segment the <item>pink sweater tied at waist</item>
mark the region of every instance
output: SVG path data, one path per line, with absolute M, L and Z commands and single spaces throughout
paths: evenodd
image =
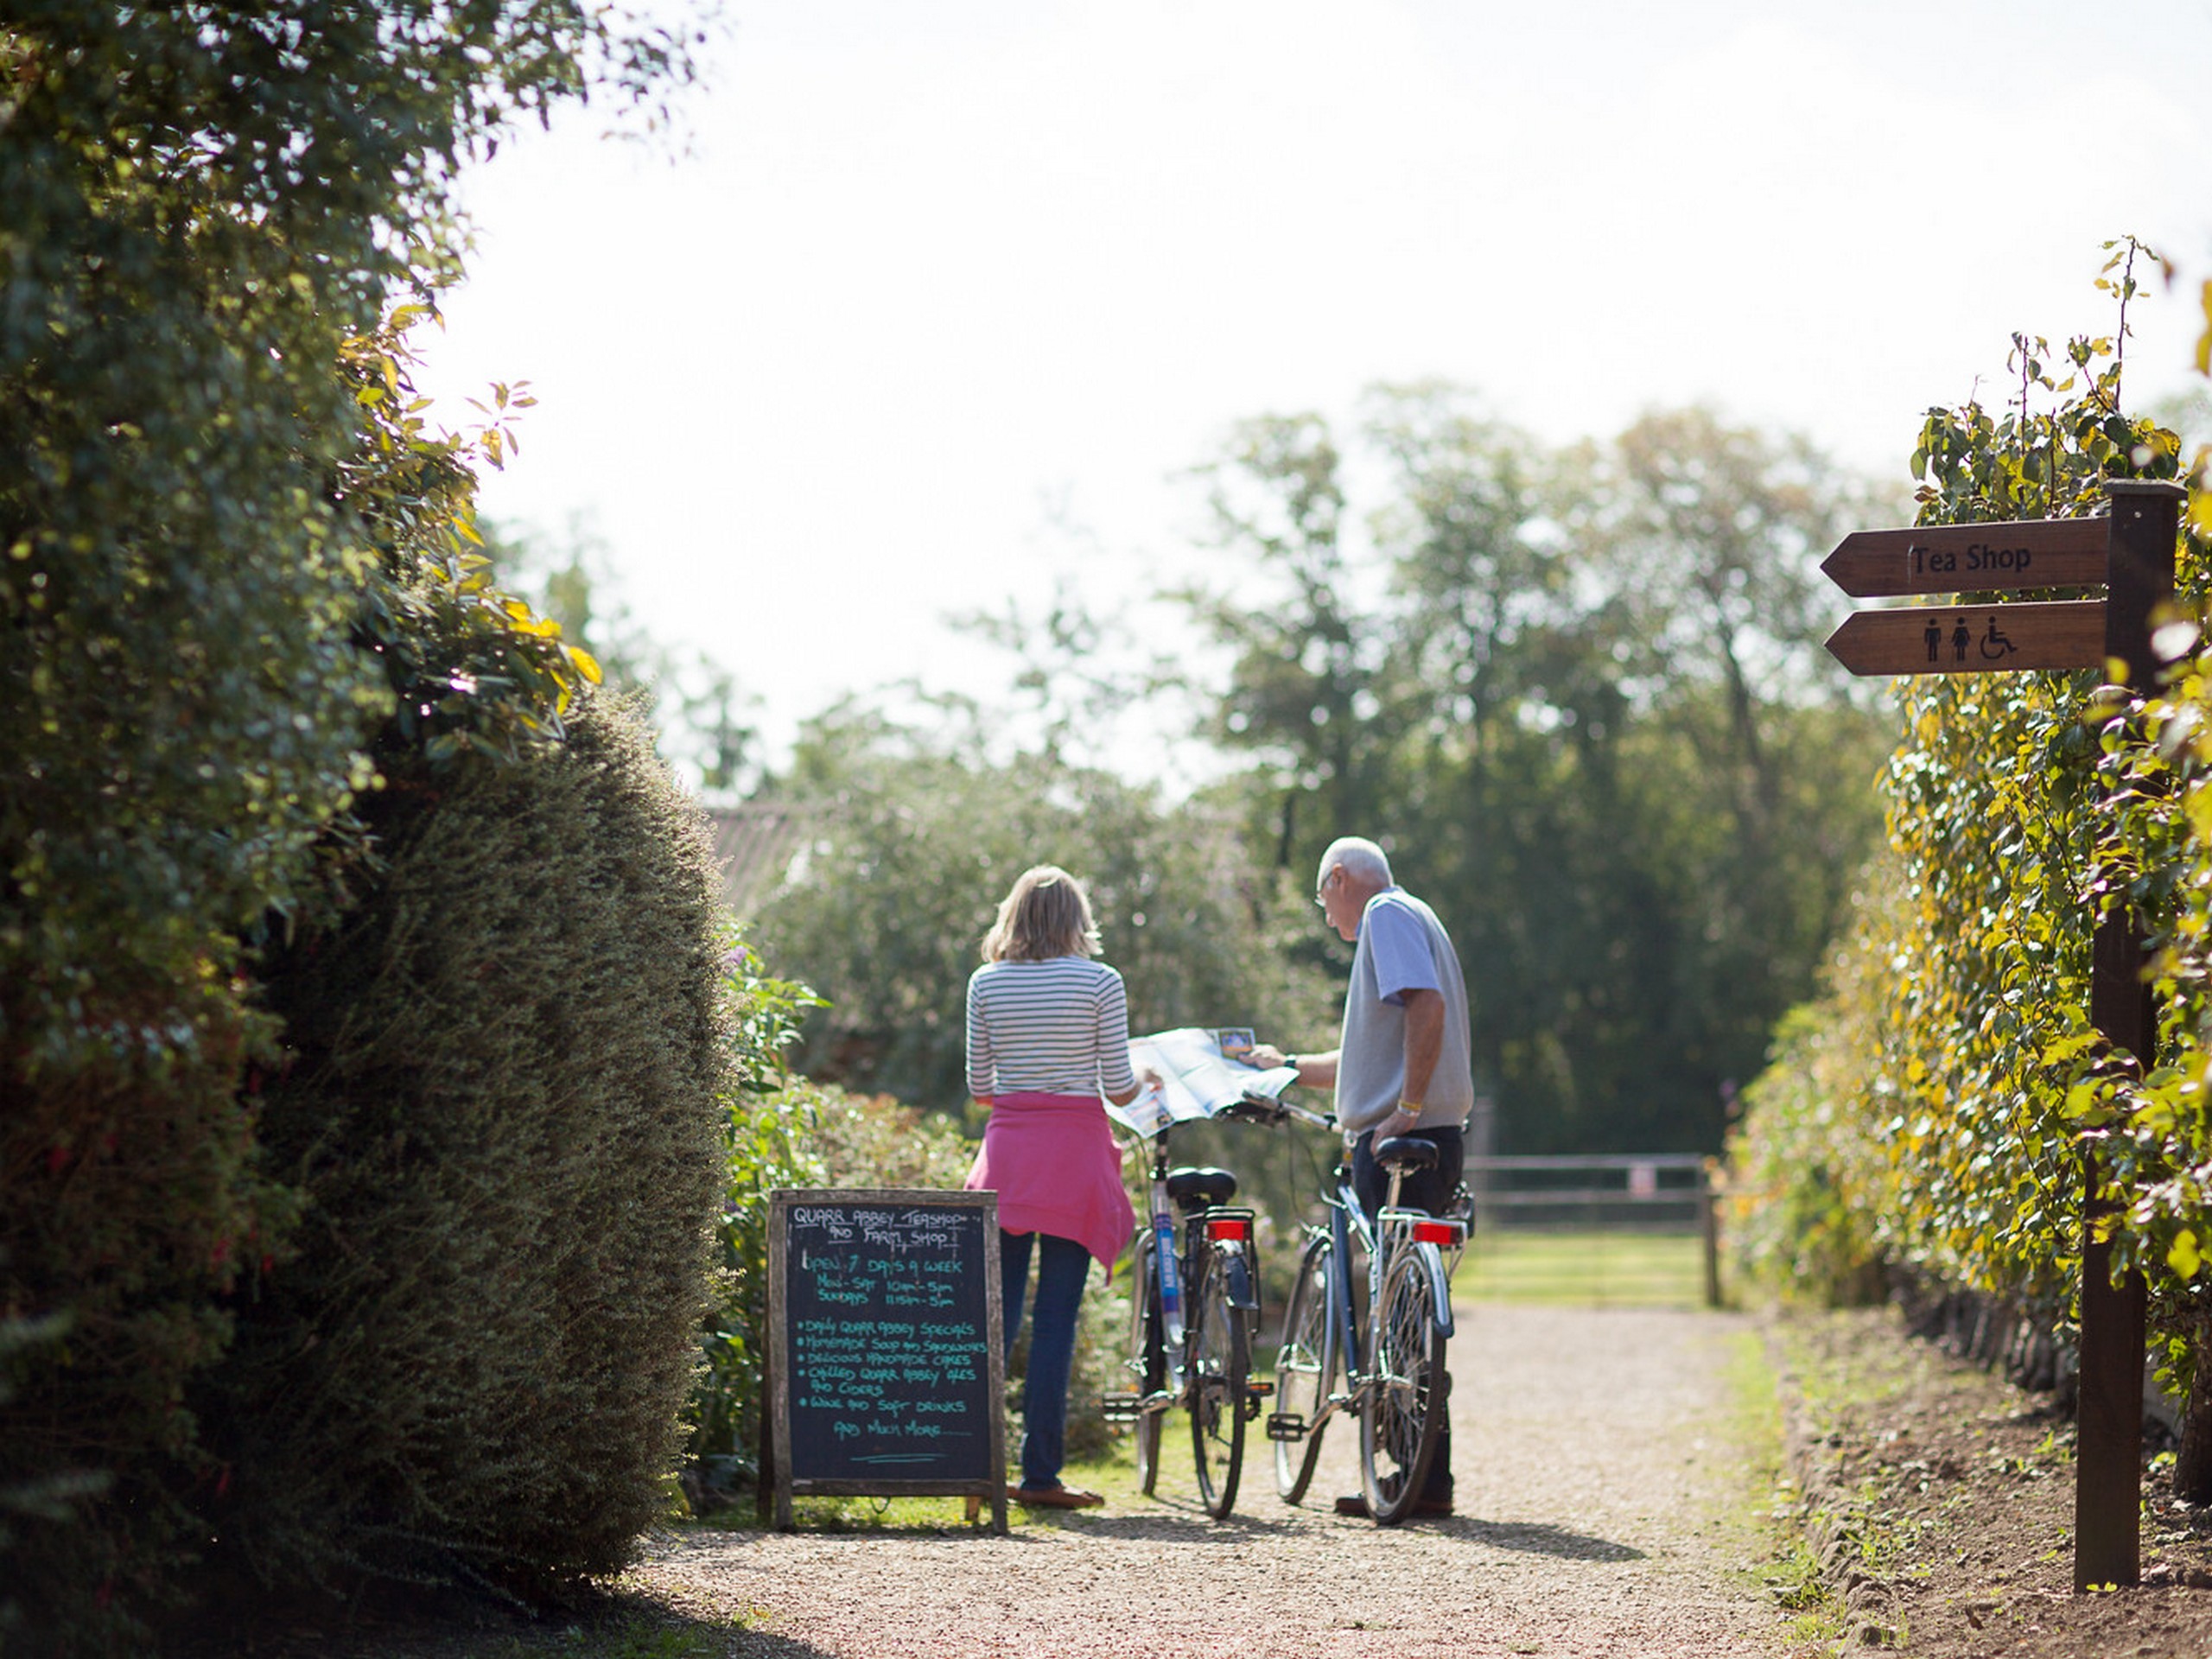
M 998 1225 L 1010 1233 L 1040 1232 L 1070 1239 L 1080 1244 L 1109 1271 L 1131 1238 L 1135 1214 L 1121 1180 L 1121 1157 L 1103 1105 L 1096 1097 L 1012 1091 L 995 1096 L 980 1151 L 964 1184 L 967 1190 L 996 1190 Z

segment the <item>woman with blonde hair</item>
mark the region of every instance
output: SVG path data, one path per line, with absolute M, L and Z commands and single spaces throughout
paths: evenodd
M 1000 906 L 966 993 L 967 1075 L 970 1093 L 990 1110 L 983 1142 L 965 1186 L 998 1192 L 1005 1342 L 1010 1355 L 1018 1332 L 1033 1250 L 1039 1266 L 1024 1400 L 1020 1484 L 1009 1496 L 1025 1504 L 1079 1509 L 1103 1503 L 1099 1494 L 1067 1488 L 1059 1479 L 1077 1315 L 1091 1258 L 1109 1269 L 1131 1237 L 1135 1213 L 1121 1182 L 1120 1156 L 1101 1098 L 1125 1105 L 1140 1090 L 1129 1062 L 1125 985 L 1117 971 L 1096 959 L 1098 936 L 1083 885 L 1055 865 L 1025 870 Z

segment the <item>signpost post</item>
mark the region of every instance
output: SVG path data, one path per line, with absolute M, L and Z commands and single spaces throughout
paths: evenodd
M 1827 642 L 1829 652 L 1855 674 L 1961 673 L 2103 666 L 2135 690 L 2151 690 L 2155 667 L 2151 636 L 2156 607 L 2172 594 L 2175 546 L 2183 488 L 2168 482 L 2109 481 L 2110 517 L 1859 531 L 1846 537 L 1823 563 L 1823 571 L 1853 597 L 1958 594 L 2104 584 L 2105 600 L 1926 607 L 1853 613 Z M 2139 1582 L 2139 1510 L 2145 1286 L 2139 1272 L 2112 1283 L 2109 1242 L 2096 1238 L 2096 1221 L 2118 1209 L 2118 1198 L 2102 1191 L 2093 1153 L 2082 1157 L 2082 1268 L 2074 1588 Z M 2151 1065 L 2157 1024 L 2139 918 L 2116 910 L 2100 920 L 2093 940 L 2092 1019 L 2107 1044 Z

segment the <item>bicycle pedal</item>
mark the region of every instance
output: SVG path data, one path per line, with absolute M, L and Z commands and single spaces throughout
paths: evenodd
M 1268 1415 L 1266 1421 L 1266 1435 L 1272 1440 L 1295 1441 L 1303 1439 L 1307 1432 L 1306 1421 L 1300 1414 L 1274 1413 Z
M 1246 1385 L 1248 1395 L 1255 1397 L 1271 1396 L 1275 1391 L 1275 1384 L 1272 1379 L 1248 1379 Z
M 1125 1423 L 1136 1421 L 1141 1419 L 1143 1395 L 1134 1392 L 1109 1392 L 1100 1395 L 1100 1408 L 1103 1420 L 1108 1422 Z

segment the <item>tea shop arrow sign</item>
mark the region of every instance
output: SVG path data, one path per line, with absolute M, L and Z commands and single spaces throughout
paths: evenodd
M 2100 667 L 2105 662 L 2105 603 L 2101 601 L 2072 601 L 1973 607 L 1924 607 L 1855 612 L 1827 639 L 1827 648 L 1847 669 L 1857 675 L 1907 675 Z
M 2094 518 L 1862 531 L 1847 535 L 1822 563 L 1821 569 L 1845 594 L 1859 598 L 2102 584 L 2107 581 L 2109 519 Z

